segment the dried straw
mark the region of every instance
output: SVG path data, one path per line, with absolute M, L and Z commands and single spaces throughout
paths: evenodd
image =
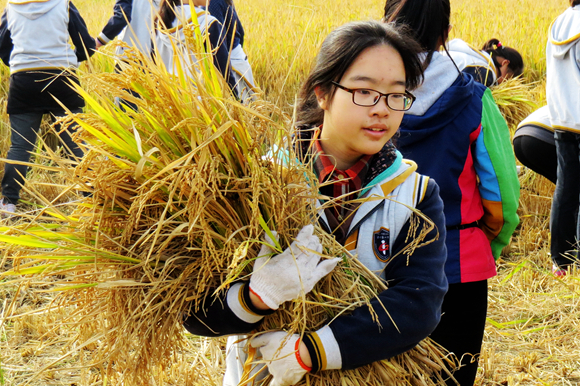
M 510 129 L 514 131 L 518 124 L 537 108 L 533 91 L 533 85 L 524 82 L 523 78 L 517 77 L 508 79 L 499 84 L 491 88 L 494 99 L 506 121 Z

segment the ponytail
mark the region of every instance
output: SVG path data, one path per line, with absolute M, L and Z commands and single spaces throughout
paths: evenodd
M 493 38 L 486 42 L 482 48 L 482 50 L 490 54 L 495 65 L 498 70 L 501 66 L 497 59 L 498 56 L 509 60 L 508 68 L 512 72 L 514 77 L 520 76 L 523 72 L 524 66 L 523 58 L 519 52 L 513 48 L 505 46 L 497 39 Z M 580 0 L 570 0 L 575 1 L 580 2 Z

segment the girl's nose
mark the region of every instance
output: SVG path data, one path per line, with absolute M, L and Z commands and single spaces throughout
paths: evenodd
M 387 116 L 390 114 L 390 110 L 388 106 L 387 105 L 387 96 L 383 95 L 382 95 L 379 100 L 375 105 L 371 107 L 371 115 L 383 116 Z

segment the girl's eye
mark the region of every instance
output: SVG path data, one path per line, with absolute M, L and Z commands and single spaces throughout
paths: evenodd
M 363 95 L 367 96 L 371 94 L 371 90 L 365 89 L 357 89 L 355 92 L 361 95 Z

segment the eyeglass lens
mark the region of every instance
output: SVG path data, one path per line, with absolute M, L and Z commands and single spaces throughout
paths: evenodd
M 376 105 L 378 101 L 381 97 L 381 94 L 376 91 L 368 89 L 358 89 L 353 92 L 353 103 L 363 106 L 371 106 Z M 389 94 L 387 97 L 387 106 L 394 110 L 407 110 L 410 106 L 413 100 L 404 94 Z

